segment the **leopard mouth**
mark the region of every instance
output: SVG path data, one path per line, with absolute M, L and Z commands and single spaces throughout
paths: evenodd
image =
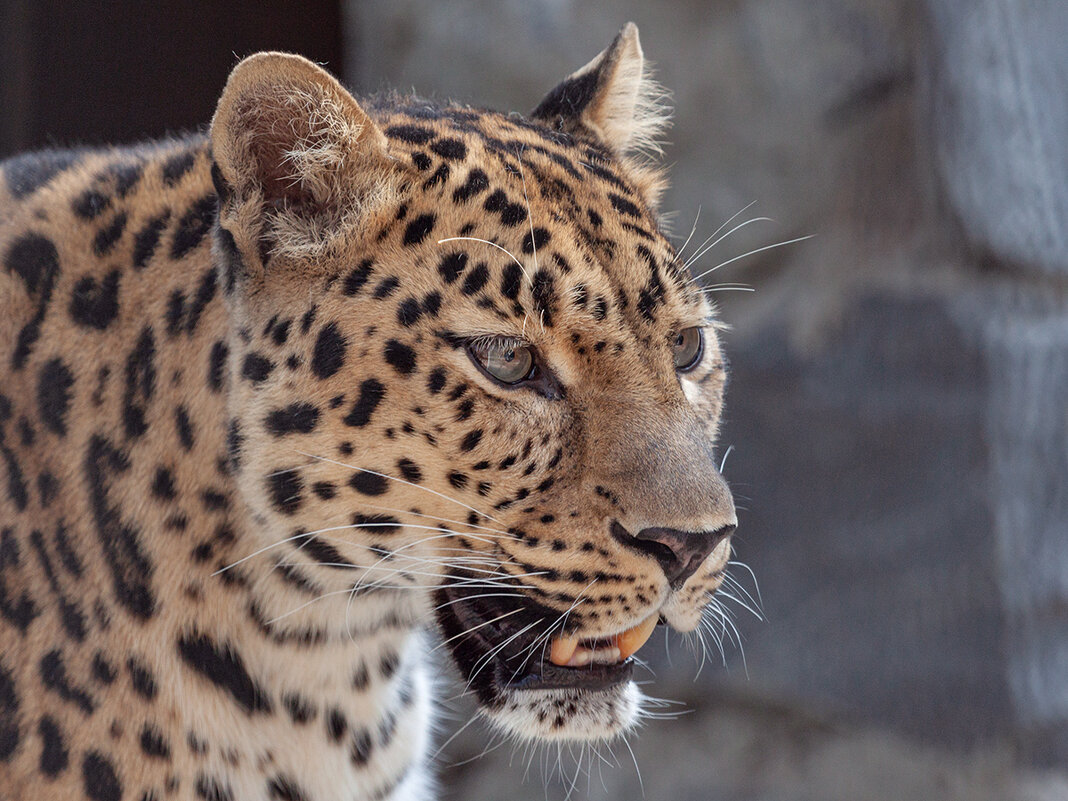
M 636 626 L 611 636 L 592 638 L 549 635 L 549 631 L 560 616 L 558 612 L 528 599 L 488 597 L 447 585 L 437 591 L 438 621 L 444 640 L 463 676 L 482 704 L 491 708 L 500 706 L 509 695 L 519 691 L 560 690 L 608 691 L 630 682 L 635 664 L 632 656 L 648 639 L 660 616 L 654 614 Z

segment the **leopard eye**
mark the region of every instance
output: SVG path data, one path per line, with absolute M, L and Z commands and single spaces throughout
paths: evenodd
M 533 377 L 536 367 L 532 348 L 517 341 L 506 338 L 492 338 L 476 341 L 469 345 L 468 352 L 470 356 L 488 375 L 504 384 L 516 384 Z
M 694 369 L 699 363 L 703 354 L 703 333 L 699 327 L 690 327 L 679 332 L 674 343 L 674 362 L 677 372 L 688 372 Z

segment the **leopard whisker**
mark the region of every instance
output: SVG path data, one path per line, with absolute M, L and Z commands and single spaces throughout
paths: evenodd
M 805 235 L 788 240 L 757 248 L 722 262 L 691 279 L 698 283 L 705 276 L 719 269 L 743 258 L 773 249 L 778 248 L 808 240 L 814 238 L 815 234 Z
M 717 237 L 717 235 L 724 226 L 719 229 L 698 246 L 693 256 L 689 257 L 683 264 L 684 269 L 688 268 L 705 254 L 721 242 L 736 232 L 751 224 L 764 221 L 774 222 L 771 218 L 765 217 L 751 218 L 731 228 L 721 235 Z

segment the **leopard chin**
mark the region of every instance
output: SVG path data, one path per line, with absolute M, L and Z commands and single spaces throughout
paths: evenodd
M 634 681 L 628 680 L 600 690 L 570 688 L 550 690 L 519 690 L 505 691 L 498 706 L 482 710 L 488 720 L 506 733 L 522 740 L 569 741 L 611 740 L 633 729 L 641 717 L 643 695 Z
M 640 717 L 642 695 L 632 678 L 635 653 L 648 639 L 661 617 L 655 612 L 636 625 L 604 636 L 582 638 L 565 634 L 552 623 L 561 616 L 529 599 L 505 604 L 494 599 L 446 586 L 437 591 L 438 623 L 445 642 L 469 689 L 477 696 L 483 715 L 506 733 L 520 739 L 585 741 L 615 738 L 632 728 Z

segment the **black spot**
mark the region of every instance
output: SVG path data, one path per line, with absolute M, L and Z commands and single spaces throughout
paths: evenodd
M 42 741 L 42 750 L 39 763 L 41 773 L 50 779 L 55 777 L 65 770 L 69 763 L 69 757 L 61 729 L 55 719 L 46 715 L 39 721 L 38 732 Z
M 422 473 L 418 465 L 408 458 L 403 458 L 398 461 L 397 465 L 400 472 L 404 479 L 412 483 L 419 483 L 422 479 Z
M 421 215 L 410 222 L 406 227 L 403 239 L 404 246 L 416 245 L 422 242 L 431 232 L 436 221 L 435 215 L 427 213 Z
M 364 729 L 357 729 L 353 734 L 350 755 L 353 764 L 359 767 L 366 765 L 370 759 L 373 749 L 373 740 L 370 732 Z
M 507 195 L 503 191 L 498 189 L 489 196 L 484 203 L 484 208 L 488 211 L 499 213 L 502 223 L 507 226 L 512 227 L 517 225 L 526 219 L 526 211 L 522 205 L 508 201 Z
M 99 650 L 94 655 L 91 665 L 91 672 L 93 677 L 102 684 L 109 685 L 114 682 L 117 675 L 116 669 L 111 665 Z
M 185 312 L 185 297 L 183 292 L 179 289 L 175 289 L 169 297 L 166 315 L 167 329 L 168 336 L 173 337 L 181 330 L 183 323 Z
M 0 453 L 3 457 L 6 464 L 8 476 L 8 493 L 18 510 L 24 510 L 29 503 L 29 496 L 27 484 L 20 464 L 16 458 L 14 451 L 5 443 L 2 429 L 0 429 Z M 5 396 L 0 395 L 0 422 L 10 416 L 10 403 Z M 15 611 L 14 607 L 9 608 L 3 603 L 4 599 L 0 596 L 0 608 L 6 616 Z M 22 629 L 28 624 L 33 615 L 33 606 L 31 601 L 24 611 L 30 612 L 30 617 L 23 622 Z
M 108 195 L 96 189 L 89 189 L 77 196 L 72 203 L 71 209 L 77 216 L 85 220 L 91 220 L 103 213 L 110 207 L 111 199 Z
M 418 300 L 413 297 L 408 297 L 402 301 L 398 307 L 397 314 L 397 319 L 399 324 L 405 327 L 409 327 L 413 325 L 418 321 L 422 314 L 422 309 Z
M 103 331 L 115 319 L 119 312 L 118 294 L 120 278 L 120 272 L 114 269 L 98 283 L 94 277 L 88 276 L 81 278 L 73 289 L 69 310 L 71 317 L 78 325 Z
M 187 333 L 192 334 L 195 330 L 204 310 L 214 297 L 217 289 L 217 277 L 214 267 L 210 267 L 203 272 L 195 294 L 189 308 L 185 326 Z
M 422 186 L 424 191 L 432 188 L 447 181 L 450 173 L 450 169 L 448 165 L 443 163 L 438 168 L 431 176 L 425 180 Z
M 455 417 L 455 422 L 462 422 L 470 418 L 473 412 L 474 406 L 474 401 L 469 398 L 463 401 L 457 408 L 457 413 Z
M 551 238 L 550 232 L 544 228 L 540 227 L 535 227 L 532 233 L 529 233 L 523 238 L 522 249 L 524 253 L 534 253 L 538 249 L 542 249 L 547 245 Z
M 274 344 L 279 347 L 285 344 L 288 338 L 290 328 L 292 320 L 284 320 L 277 323 L 273 328 L 271 334 L 271 338 Z
M 127 662 L 127 667 L 129 671 L 133 688 L 142 697 L 150 701 L 156 697 L 158 690 L 156 682 L 152 674 L 146 665 L 135 657 L 130 657 Z
M 458 203 L 464 202 L 488 188 L 489 184 L 488 177 L 484 171 L 476 167 L 469 173 L 465 183 L 454 191 L 453 196 L 453 200 Z
M 315 716 L 315 711 L 308 701 L 295 694 L 287 694 L 282 697 L 282 702 L 290 717 L 294 723 L 303 724 L 311 720 Z
M 523 274 L 521 269 L 518 264 L 510 263 L 504 268 L 501 283 L 501 290 L 503 295 L 513 301 L 517 299 L 521 288 L 521 282 Z
M 352 270 L 346 277 L 343 283 L 343 293 L 348 296 L 356 295 L 368 281 L 373 270 L 371 260 L 368 259 L 363 261 L 360 265 Z
M 135 236 L 133 252 L 133 268 L 139 271 L 144 269 L 153 256 L 158 245 L 161 236 L 170 218 L 170 211 L 165 211 L 148 221 Z
M 361 663 L 353 672 L 352 683 L 353 688 L 359 692 L 363 692 L 367 690 L 370 684 L 370 676 L 366 665 Z
M 234 470 L 240 469 L 241 455 L 241 449 L 244 438 L 241 432 L 240 423 L 237 419 L 231 419 L 229 423 L 226 443 L 227 445 L 227 453 L 231 468 Z
M 38 490 L 40 495 L 42 507 L 48 508 L 58 493 L 59 485 L 58 479 L 50 471 L 44 470 L 38 477 Z
M 0 761 L 8 761 L 18 749 L 21 735 L 19 721 L 19 701 L 14 680 L 10 672 L 0 662 Z M 0 563 L 2 563 L 2 554 L 0 554 Z
M 162 500 L 173 500 L 176 496 L 176 490 L 174 484 L 172 473 L 166 468 L 158 466 L 151 487 L 151 491 L 154 496 Z
M 447 284 L 450 284 L 456 281 L 465 268 L 468 260 L 467 252 L 457 252 L 449 254 L 442 258 L 437 269 Z
M 194 446 L 195 440 L 193 427 L 186 408 L 182 405 L 175 407 L 175 416 L 176 432 L 178 436 L 180 444 L 185 451 L 190 452 Z
M 385 134 L 390 137 L 412 144 L 423 144 L 431 140 L 435 136 L 432 130 L 422 126 L 412 125 L 393 125 L 385 129 Z
M 194 151 L 185 151 L 177 154 L 168 158 L 162 165 L 162 175 L 165 185 L 170 186 L 176 185 L 181 179 L 193 166 L 195 162 L 196 154 Z
M 135 346 L 128 356 L 126 366 L 126 383 L 123 402 L 123 421 L 126 434 L 131 438 L 137 438 L 144 434 L 147 429 L 145 418 L 146 406 L 154 394 L 156 375 L 154 359 L 156 354 L 154 336 L 151 327 L 146 327 L 142 331 Z
M 379 671 L 384 679 L 389 679 L 395 674 L 400 662 L 398 654 L 395 651 L 387 649 L 380 657 L 379 666 Z
M 608 308 L 606 299 L 603 297 L 598 297 L 594 304 L 593 315 L 596 320 L 604 320 L 607 316 L 607 312 Z
M 32 295 L 46 292 L 48 285 L 58 272 L 58 254 L 52 241 L 43 235 L 32 233 L 28 233 L 15 240 L 9 248 L 5 260 L 6 268 L 20 277 L 26 285 L 27 291 Z
M 378 496 L 386 493 L 388 489 L 388 478 L 378 474 L 360 470 L 354 473 L 349 481 L 350 486 L 359 493 L 370 496 Z
M 82 771 L 85 793 L 87 797 L 93 801 L 121 801 L 123 791 L 121 783 L 112 764 L 104 754 L 94 750 L 86 753 L 82 763 Z
M 95 704 L 91 696 L 83 689 L 71 684 L 67 675 L 63 656 L 59 650 L 52 650 L 45 654 L 39 662 L 39 671 L 42 683 L 46 688 L 52 690 L 62 699 L 75 705 L 88 715 L 94 711 Z
M 317 561 L 326 566 L 339 569 L 350 569 L 356 566 L 344 557 L 334 546 L 314 535 L 307 535 L 299 541 L 298 550 L 308 554 Z
M 77 151 L 43 151 L 43 152 L 23 154 L 3 163 L 5 178 L 11 193 L 15 199 L 20 199 L 32 193 L 49 182 L 55 175 L 73 165 L 81 157 Z
M 437 316 L 441 306 L 441 297 L 440 293 L 436 291 L 432 291 L 424 297 L 422 307 L 424 312 L 432 317 Z
M 420 171 L 424 171 L 430 168 L 433 162 L 424 152 L 416 152 L 412 154 L 412 161 L 415 167 Z
M 216 205 L 216 195 L 208 194 L 197 200 L 179 221 L 173 239 L 170 256 L 174 260 L 180 259 L 193 249 L 198 246 L 214 222 Z
M 437 394 L 444 388 L 446 381 L 446 374 L 444 368 L 436 368 L 428 375 L 427 386 L 428 390 L 433 394 Z
M 170 747 L 163 735 L 159 730 L 149 724 L 145 724 L 142 729 L 140 736 L 140 744 L 142 752 L 147 756 L 154 758 L 170 759 Z
M 80 578 L 84 570 L 82 562 L 68 538 L 65 525 L 62 521 L 56 525 L 55 534 L 56 550 L 65 569 L 74 577 Z
M 465 451 L 465 452 L 473 450 L 479 443 L 483 435 L 483 431 L 480 429 L 476 429 L 469 432 L 464 438 L 461 443 L 461 450 Z
M 108 497 L 109 473 L 124 473 L 131 467 L 128 456 L 114 447 L 104 438 L 94 434 L 90 439 L 86 452 L 84 467 L 89 493 L 90 507 L 98 538 L 103 551 L 103 560 L 112 574 L 115 596 L 132 614 L 143 619 L 151 617 L 155 610 L 155 599 L 151 588 L 154 566 L 145 555 L 140 542 L 140 531 L 122 519 L 119 509 L 110 504 Z
M 109 225 L 99 231 L 94 238 L 93 245 L 94 252 L 98 256 L 105 256 L 110 252 L 121 237 L 125 230 L 127 222 L 127 216 L 124 211 L 115 216 Z
M 59 268 L 58 252 L 52 241 L 46 237 L 35 233 L 29 233 L 21 236 L 10 245 L 4 259 L 5 267 L 23 280 L 29 293 L 37 297 L 37 308 L 33 317 L 23 326 L 18 335 L 12 357 L 12 364 L 15 369 L 21 369 L 40 334 L 40 327 L 50 302 Z
M 209 359 L 208 384 L 212 391 L 217 392 L 222 389 L 223 375 L 229 351 L 228 347 L 225 342 L 220 340 L 215 342 L 212 347 Z
M 453 487 L 457 489 L 464 489 L 467 485 L 468 481 L 468 477 L 466 474 L 458 472 L 450 472 L 448 475 L 448 480 Z
M 275 508 L 286 515 L 292 515 L 299 509 L 303 501 L 302 493 L 303 489 L 303 481 L 299 473 L 293 470 L 286 470 L 267 475 L 267 490 Z
M 623 197 L 614 193 L 609 193 L 609 200 L 614 208 L 621 213 L 633 217 L 641 217 L 641 211 L 635 204 Z
M 269 359 L 256 352 L 253 352 L 246 355 L 242 367 L 242 377 L 255 383 L 261 383 L 267 379 L 274 368 L 274 363 Z
M 335 485 L 329 482 L 317 482 L 312 485 L 312 491 L 320 498 L 324 500 L 330 500 L 336 497 L 337 491 Z
M 38 410 L 42 421 L 49 430 L 62 437 L 66 435 L 66 419 L 71 399 L 71 389 L 75 381 L 70 370 L 59 358 L 51 360 L 43 365 L 39 375 L 37 396 Z
M 264 690 L 256 684 L 247 671 L 239 654 L 227 644 L 218 643 L 206 635 L 193 632 L 180 637 L 177 644 L 179 655 L 186 664 L 229 695 L 248 713 L 271 712 L 271 704 Z
M 313 304 L 301 317 L 300 328 L 302 334 L 307 334 L 309 331 L 316 317 L 318 309 L 317 305 Z
M 319 421 L 320 411 L 316 406 L 307 402 L 295 402 L 283 408 L 270 411 L 265 420 L 265 427 L 273 436 L 278 437 L 293 433 L 305 434 L 313 431 Z
M 408 375 L 416 370 L 416 353 L 412 348 L 396 340 L 391 339 L 386 344 L 384 351 L 384 358 L 397 372 L 403 375 Z
M 401 283 L 396 276 L 388 276 L 379 282 L 374 291 L 373 296 L 376 299 L 382 299 L 387 298 L 393 294 Z
M 480 263 L 468 274 L 461 288 L 463 295 L 471 295 L 483 289 L 488 281 L 489 275 L 488 269 L 486 263 Z
M 372 415 L 382 400 L 385 394 L 385 388 L 377 379 L 372 378 L 364 380 L 360 385 L 358 396 L 349 413 L 343 420 L 346 425 L 356 427 L 363 427 L 369 422 Z
M 434 141 L 430 146 L 431 150 L 443 158 L 453 160 L 461 160 L 467 157 L 467 149 L 465 145 L 461 140 L 453 138 L 441 138 Z
M 215 778 L 201 774 L 197 779 L 195 787 L 198 796 L 206 801 L 233 801 L 233 792 L 229 785 L 222 783 Z
M 542 324 L 551 328 L 557 300 L 553 277 L 549 272 L 540 268 L 533 277 L 531 294 L 533 298 L 534 308 L 541 316 Z
M 311 365 L 314 373 L 319 379 L 324 379 L 332 376 L 338 372 L 344 363 L 347 346 L 347 340 L 342 336 L 336 323 L 330 322 L 322 328 L 315 343 Z
M 269 780 L 267 784 L 267 790 L 270 798 L 282 801 L 307 801 L 307 797 L 304 793 L 293 780 L 287 777 L 279 775 Z M 340 740 L 339 736 L 334 740 Z

